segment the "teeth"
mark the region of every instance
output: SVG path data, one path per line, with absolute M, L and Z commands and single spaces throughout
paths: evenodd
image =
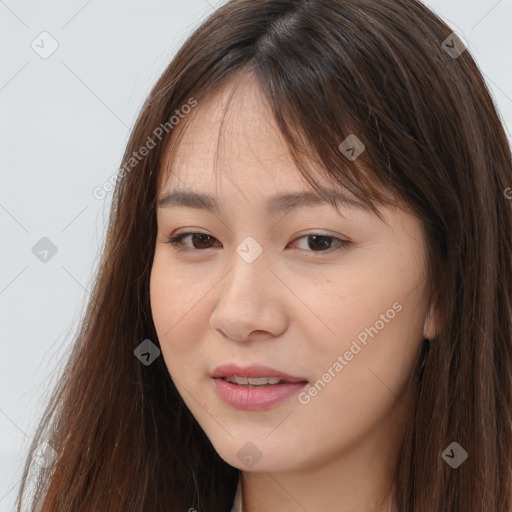
M 224 378 L 229 382 L 234 383 L 240 385 L 250 385 L 254 386 L 273 385 L 277 384 L 282 380 L 275 377 L 273 377 L 250 378 L 243 376 L 238 376 L 228 376 Z

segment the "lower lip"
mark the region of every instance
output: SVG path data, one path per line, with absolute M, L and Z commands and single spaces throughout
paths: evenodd
M 251 410 L 267 409 L 296 394 L 308 384 L 307 382 L 291 383 L 284 383 L 258 388 L 259 387 L 250 388 L 233 384 L 221 378 L 213 378 L 213 383 L 220 398 L 230 405 L 238 409 Z

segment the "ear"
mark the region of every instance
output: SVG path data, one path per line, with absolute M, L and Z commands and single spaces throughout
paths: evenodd
M 425 338 L 432 339 L 438 336 L 439 332 L 439 318 L 438 309 L 432 304 L 426 316 L 423 332 L 423 337 Z

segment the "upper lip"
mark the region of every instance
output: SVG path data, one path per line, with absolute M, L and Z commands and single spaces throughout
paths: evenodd
M 304 377 L 293 376 L 286 373 L 267 366 L 256 364 L 242 367 L 232 363 L 228 364 L 220 365 L 213 371 L 212 376 L 214 378 L 221 378 L 235 375 L 255 378 L 268 377 L 275 377 L 287 382 L 295 383 L 296 382 L 308 382 Z

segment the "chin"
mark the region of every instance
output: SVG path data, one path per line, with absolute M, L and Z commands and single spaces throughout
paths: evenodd
M 274 472 L 282 472 L 293 471 L 302 462 L 297 459 L 297 450 L 292 446 L 284 446 L 278 443 L 277 445 L 264 439 L 258 440 L 254 437 L 252 441 L 239 441 L 235 439 L 231 439 L 229 446 L 225 444 L 219 446 L 214 444 L 214 448 L 222 459 L 229 464 L 243 471 L 254 472 L 261 472 L 265 471 Z M 250 435 L 246 437 L 250 440 Z

